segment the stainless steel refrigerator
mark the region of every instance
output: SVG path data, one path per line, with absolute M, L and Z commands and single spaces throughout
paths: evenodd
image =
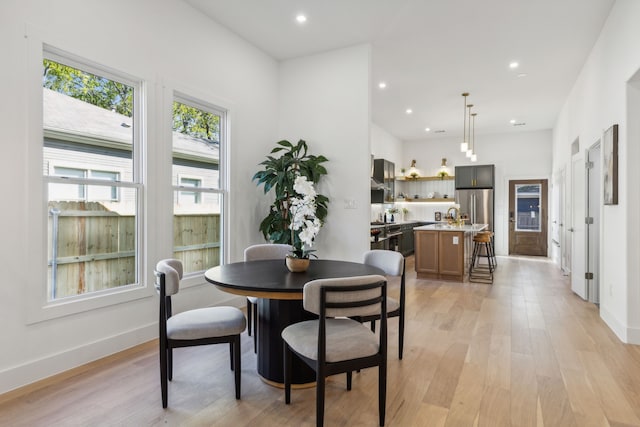
M 494 189 L 461 189 L 455 191 L 455 198 L 456 202 L 460 207 L 460 214 L 464 217 L 468 218 L 466 224 L 488 224 L 488 230 L 494 231 Z

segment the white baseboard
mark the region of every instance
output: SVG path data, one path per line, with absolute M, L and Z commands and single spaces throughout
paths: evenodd
M 0 394 L 5 393 L 80 366 L 157 338 L 157 323 L 155 322 L 107 338 L 63 351 L 56 354 L 49 355 L 40 359 L 6 369 L 0 372 Z
M 54 354 L 48 355 L 39 359 L 8 368 L 0 372 L 0 395 L 72 369 L 100 359 L 141 344 L 157 338 L 158 334 L 158 326 L 156 321 L 104 339 L 79 346 Z M 241 308 L 245 306 L 245 297 L 222 293 L 223 297 L 215 305 L 229 305 Z
M 603 320 L 622 342 L 629 344 L 640 344 L 640 328 L 631 328 L 621 323 L 617 318 L 604 308 L 600 305 L 600 315 Z

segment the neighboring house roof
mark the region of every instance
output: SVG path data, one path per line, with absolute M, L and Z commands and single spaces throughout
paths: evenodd
M 105 109 L 43 87 L 43 124 L 45 137 L 65 141 L 110 147 L 130 150 L 132 138 L 132 119 L 116 112 Z M 209 162 L 213 159 L 219 159 L 219 142 L 194 137 L 174 131 L 173 136 L 175 154 L 179 157 L 196 160 L 205 160 Z

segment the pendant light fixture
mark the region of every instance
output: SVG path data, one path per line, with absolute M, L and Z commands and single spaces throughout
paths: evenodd
M 467 138 L 467 112 L 466 108 L 467 104 L 467 98 L 470 94 L 466 92 L 461 94 L 464 98 L 463 111 L 464 120 L 463 129 L 463 140 L 460 145 L 460 151 L 464 153 L 467 151 L 469 146 Z
M 475 152 L 476 147 L 475 146 L 475 118 L 477 114 L 478 113 L 473 113 L 471 119 L 471 124 L 472 132 L 471 141 L 472 153 L 470 158 L 471 162 L 476 162 L 477 160 L 477 156 Z
M 471 109 L 473 106 L 473 104 L 468 104 L 467 107 L 468 107 L 469 123 L 469 141 L 471 138 L 471 118 L 472 114 L 471 113 Z M 466 156 L 467 158 L 471 158 L 472 154 L 473 154 L 472 147 L 468 147 L 466 151 Z

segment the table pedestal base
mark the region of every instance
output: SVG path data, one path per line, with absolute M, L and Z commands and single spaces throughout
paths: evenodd
M 292 324 L 307 320 L 311 320 L 317 317 L 303 309 L 301 300 L 276 300 L 261 298 L 258 303 L 259 312 L 258 331 L 258 340 L 257 369 L 262 378 L 269 384 L 275 385 L 284 383 L 284 345 L 281 335 L 282 330 Z M 301 385 L 314 383 L 316 379 L 315 372 L 294 355 L 292 370 L 292 384 Z

